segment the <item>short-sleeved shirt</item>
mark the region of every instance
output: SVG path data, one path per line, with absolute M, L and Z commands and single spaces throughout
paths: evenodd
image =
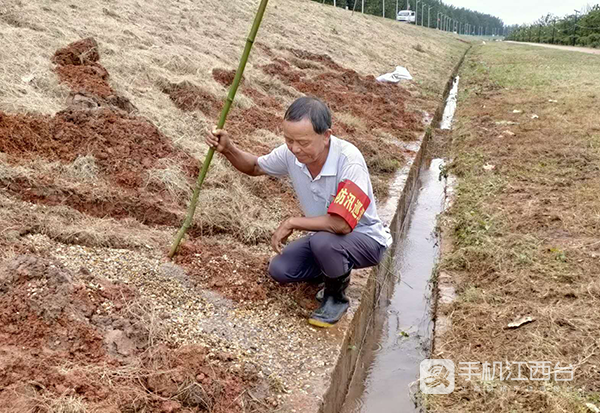
M 350 180 L 360 188 L 368 196 L 371 201 L 367 209 L 353 231 L 366 234 L 383 246 L 390 247 L 392 239 L 389 229 L 383 224 L 378 215 L 370 177 L 364 158 L 359 150 L 353 144 L 338 138 L 331 136 L 328 156 L 320 174 L 313 179 L 306 165 L 299 162 L 285 144 L 276 148 L 270 153 L 258 158 L 258 163 L 261 169 L 268 175 L 280 177 L 289 175 L 303 211 L 306 217 L 326 216 L 329 206 L 336 196 L 339 182 Z

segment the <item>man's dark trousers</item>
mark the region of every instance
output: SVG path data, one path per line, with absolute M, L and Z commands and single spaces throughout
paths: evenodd
M 350 270 L 363 268 L 377 265 L 381 260 L 386 248 L 369 236 L 362 233 L 352 232 L 346 235 L 340 235 L 322 231 L 309 235 L 292 242 L 284 248 L 281 254 L 273 258 L 269 266 L 269 272 L 272 278 L 281 283 L 285 283 L 316 280 L 323 275 L 330 278 L 337 278 L 347 274 Z

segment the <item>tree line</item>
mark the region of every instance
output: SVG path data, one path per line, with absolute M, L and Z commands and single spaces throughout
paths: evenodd
M 567 45 L 575 45 L 600 48 L 600 4 L 592 6 L 586 6 L 566 16 L 560 17 L 549 14 L 542 17 L 532 24 L 509 26 L 507 30 L 509 34 L 507 39 L 517 41 L 544 43 Z
M 464 8 L 444 4 L 441 0 L 417 0 L 405 0 L 363 0 L 356 0 L 356 7 L 355 0 L 312 0 L 317 2 L 331 5 L 352 10 L 355 6 L 355 11 L 361 12 L 364 3 L 364 13 L 395 19 L 397 11 L 410 9 L 417 12 L 417 24 L 432 28 L 442 28 L 443 25 L 451 31 L 455 31 L 462 34 L 483 35 L 503 35 L 505 27 L 503 21 L 497 17 Z

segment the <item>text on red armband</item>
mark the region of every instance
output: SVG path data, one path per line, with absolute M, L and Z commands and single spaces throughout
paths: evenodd
M 351 180 L 346 180 L 339 183 L 337 194 L 333 201 L 330 205 L 327 212 L 341 217 L 354 229 L 362 217 L 371 202 L 368 196 L 355 184 Z

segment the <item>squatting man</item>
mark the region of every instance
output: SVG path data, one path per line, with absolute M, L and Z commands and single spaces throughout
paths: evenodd
M 266 155 L 259 157 L 239 149 L 232 141 L 226 131 L 214 129 L 206 138 L 206 143 L 225 156 L 237 170 L 251 176 L 267 175 L 290 178 L 305 216 L 289 218 L 282 222 L 272 236 L 271 245 L 277 254 L 269 263 L 269 273 L 272 278 L 280 283 L 324 281 L 324 289 L 316 296 L 321 303 L 319 308 L 312 313 L 308 323 L 321 327 L 329 327 L 339 321 L 349 307 L 349 301 L 345 294 L 352 270 L 377 265 L 392 241 L 389 229 L 383 225 L 377 213 L 370 176 L 363 156 L 354 145 L 332 135 L 332 123 L 330 110 L 321 100 L 311 97 L 301 97 L 292 103 L 285 113 L 282 126 L 285 143 Z M 307 235 L 284 246 L 293 231 L 307 231 Z

